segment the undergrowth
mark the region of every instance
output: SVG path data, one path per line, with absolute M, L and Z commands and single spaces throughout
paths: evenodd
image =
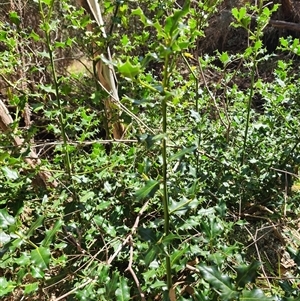
M 1 106 L 10 110 L 1 114 L 0 181 L 0 295 L 3 300 L 292 300 L 299 300 L 299 196 L 297 189 L 299 158 L 299 84 L 297 58 L 300 52 L 299 40 L 291 37 L 281 38 L 276 53 L 268 53 L 263 42 L 263 34 L 272 14 L 279 6 L 262 3 L 232 9 L 232 27 L 243 28 L 249 47 L 236 52 L 216 51 L 212 54 L 202 54 L 198 47 L 209 21 L 223 4 L 218 2 L 185 2 L 180 5 L 174 1 L 117 2 L 103 1 L 103 10 L 109 34 L 106 38 L 96 25 L 93 31 L 87 29 L 93 23 L 84 12 L 70 1 L 39 0 L 28 2 L 39 16 L 39 28 L 24 27 L 19 11 L 9 11 L 9 22 L 0 22 L 1 68 Z M 116 69 L 120 99 L 115 100 L 113 106 L 119 113 L 110 120 L 104 103 L 109 96 L 94 70 L 98 61 Z M 112 139 L 109 127 L 118 116 L 126 127 L 123 139 Z M 6 129 L 2 124 L 7 114 L 13 118 Z M 106 56 L 107 46 L 113 50 L 112 60 Z M 57 40 L 57 32 L 66 33 L 61 40 Z M 31 121 L 24 120 L 29 108 Z

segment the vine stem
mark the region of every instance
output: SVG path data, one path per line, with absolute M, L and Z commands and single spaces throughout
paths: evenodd
M 252 100 L 254 89 L 254 81 L 256 66 L 256 64 L 253 64 L 252 70 L 251 73 L 251 87 L 248 100 L 247 111 L 246 127 L 245 128 L 244 139 L 243 143 L 242 156 L 241 165 L 243 165 L 245 161 L 245 155 L 247 142 L 249 129 L 250 117 Z
M 163 133 L 166 136 L 163 138 L 162 149 L 163 171 L 163 199 L 164 221 L 164 233 L 165 237 L 169 235 L 169 201 L 168 197 L 167 176 L 168 163 L 167 160 L 167 136 L 166 138 L 167 130 L 167 105 L 168 95 L 166 89 L 168 85 L 168 80 L 169 76 L 168 74 L 169 58 L 169 54 L 166 54 L 164 65 L 163 86 L 164 94 L 162 98 L 162 106 L 163 128 Z M 167 283 L 168 290 L 170 290 L 172 286 L 172 281 L 171 262 L 169 254 L 169 247 L 167 247 L 166 263 L 166 267 Z
M 64 113 L 63 112 L 62 105 L 60 97 L 59 86 L 57 77 L 56 68 L 54 62 L 53 50 L 51 44 L 50 29 L 49 24 L 53 9 L 54 1 L 51 2 L 47 16 L 44 13 L 41 0 L 39 2 L 39 6 L 41 15 L 43 20 L 44 30 L 46 38 L 46 42 L 49 54 L 50 63 L 53 79 L 55 91 L 55 96 L 57 103 L 59 111 L 58 118 L 60 126 L 63 143 L 65 157 L 65 161 L 66 169 L 68 175 L 69 181 L 73 182 L 72 181 L 72 171 L 70 157 L 68 149 L 68 141 L 67 136 L 65 130 Z

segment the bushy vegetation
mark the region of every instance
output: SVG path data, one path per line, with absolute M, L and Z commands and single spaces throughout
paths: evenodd
M 246 42 L 246 48 L 236 46 L 236 51 L 217 49 L 212 53 L 204 53 L 200 46 L 210 21 L 224 9 L 223 2 L 199 1 L 103 1 L 102 6 L 107 36 L 83 10 L 70 1 L 38 0 L 27 3 L 39 25 L 35 29 L 17 9 L 8 11 L 8 19 L 0 21 L 0 75 L 1 79 L 0 134 L 0 295 L 3 300 L 173 300 L 300 300 L 299 209 L 298 187 L 300 94 L 298 58 L 300 51 L 299 39 L 287 35 L 280 38 L 275 52 L 267 51 L 264 34 L 273 13 L 279 6 L 264 2 L 231 8 L 232 19 L 231 28 L 237 28 Z M 99 62 L 116 70 L 119 100 L 110 96 L 97 75 L 96 66 Z M 121 139 L 114 139 L 112 129 L 117 120 L 126 128 Z M 105 104 L 108 98 L 112 98 L 111 112 Z M 107 46 L 112 50 L 112 58 L 107 57 Z

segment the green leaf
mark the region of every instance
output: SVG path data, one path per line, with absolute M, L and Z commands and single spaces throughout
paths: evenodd
M 51 230 L 46 232 L 46 236 L 42 243 L 42 246 L 45 247 L 49 247 L 51 243 L 53 238 L 57 233 L 60 229 L 63 224 L 63 221 L 60 219 L 56 221 L 56 222 Z
M 119 280 L 119 288 L 118 288 L 115 293 L 117 301 L 125 301 L 130 300 L 130 290 L 125 277 L 120 277 Z
M 5 295 L 11 292 L 15 289 L 16 285 L 16 283 L 12 281 L 7 281 L 6 278 L 2 277 L 0 277 L 0 297 Z
M 258 289 L 254 289 L 250 291 L 248 290 L 244 290 L 243 289 L 242 294 L 239 299 L 241 301 L 257 301 L 262 300 L 260 301 L 274 300 L 278 300 L 272 297 L 266 297 L 262 290 Z
M 30 258 L 28 253 L 27 252 L 23 252 L 19 258 L 16 258 L 14 262 L 19 265 L 24 267 L 28 265 L 29 263 L 30 265 Z
M 109 193 L 111 193 L 112 189 L 112 185 L 107 181 L 105 181 L 104 184 L 104 190 Z
M 157 255 L 161 253 L 161 248 L 157 245 L 151 245 L 144 258 L 145 264 L 146 266 L 150 266 L 149 265 L 157 256 Z
M 9 152 L 2 152 L 1 150 L 0 157 L 0 162 L 3 162 L 5 159 L 10 157 L 10 156 Z
M 132 15 L 135 15 L 140 17 L 140 21 L 142 22 L 145 27 L 153 25 L 152 21 L 147 18 L 144 13 L 140 7 L 139 7 L 136 9 L 132 10 Z
M 126 61 L 126 62 L 122 64 L 123 63 L 118 64 L 117 67 L 119 71 L 124 77 L 132 79 L 139 74 L 141 70 L 139 65 L 133 65 L 130 63 L 128 57 Z
M 0 277 L 0 284 L 1 288 L 5 288 L 6 287 L 8 283 L 5 277 Z
M 207 257 L 208 260 L 219 267 L 222 265 L 227 257 L 226 256 L 225 257 L 223 252 L 214 252 L 210 253 Z
M 247 9 L 244 7 L 243 7 L 239 9 L 235 8 L 232 9 L 232 14 L 236 20 L 238 22 L 244 27 L 248 27 L 248 26 L 251 21 L 251 17 L 247 15 Z M 236 27 L 236 24 L 231 24 L 235 27 Z
M 144 241 L 152 242 L 153 243 L 157 241 L 156 232 L 158 232 L 151 228 L 138 227 L 138 232 L 139 234 L 141 239 Z
M 196 122 L 200 122 L 201 120 L 200 114 L 196 111 L 192 110 L 190 110 L 191 116 Z
M 257 40 L 259 41 L 255 41 L 254 48 L 257 52 L 262 46 L 263 45 L 261 40 Z
M 174 251 L 171 256 L 171 265 L 177 264 L 182 257 L 185 256 L 189 248 L 189 246 L 187 246 L 181 250 Z
M 30 294 L 38 289 L 39 283 L 40 282 L 33 282 L 35 283 L 30 283 L 25 285 L 24 294 L 27 295 L 25 294 Z
M 216 290 L 221 294 L 222 301 L 233 300 L 238 297 L 239 294 L 234 287 L 232 283 L 232 280 L 226 275 L 221 274 L 217 268 L 204 265 L 205 264 L 200 264 L 199 269 L 202 274 L 204 279 Z
M 12 10 L 9 14 L 10 21 L 16 25 L 19 26 L 21 22 L 19 15 L 18 16 L 17 12 L 13 11 Z
M 47 5 L 48 6 L 50 6 L 52 2 L 53 1 L 55 0 L 41 0 L 41 3 L 43 3 Z
M 17 177 L 19 177 L 17 172 L 11 169 L 6 166 L 5 166 L 1 168 L 4 174 L 7 178 L 9 180 L 15 180 L 19 178 Z
M 10 249 L 10 251 L 13 251 L 19 248 L 20 248 L 20 246 L 24 243 L 24 239 L 23 237 L 21 238 L 15 239 L 8 244 L 11 244 Z
M 153 197 L 153 196 L 158 189 L 159 187 L 159 181 L 154 180 L 150 180 L 146 182 L 146 185 L 137 191 L 136 190 L 135 196 L 137 199 L 138 200 L 144 199 L 148 197 Z
M 221 61 L 225 66 L 230 60 L 229 56 L 227 52 L 222 52 L 222 53 L 219 58 L 220 58 Z
M 27 267 L 23 266 L 21 267 L 20 267 L 16 273 L 17 278 L 17 282 L 20 283 L 21 281 L 22 283 L 24 276 L 25 278 L 28 273 Z
M 172 161 L 180 158 L 186 154 L 189 154 L 194 152 L 197 148 L 197 146 L 191 146 L 193 147 L 185 148 L 183 149 L 178 152 L 170 157 L 169 160 L 170 161 Z
M 204 220 L 201 222 L 201 226 L 203 231 L 210 240 L 216 239 L 223 231 L 223 227 L 219 220 L 216 217 L 212 216 L 211 216 L 207 219 L 209 220 Z
M 11 236 L 0 230 L 0 247 L 1 247 L 5 244 L 9 242 L 11 240 Z
M 114 226 L 108 223 L 108 221 L 101 215 L 96 215 L 95 217 L 94 215 L 94 220 L 97 225 L 102 227 L 107 235 L 114 237 L 116 236 L 116 230 Z
M 39 267 L 31 265 L 30 268 L 32 277 L 37 278 L 35 279 L 40 279 L 44 278 L 45 274 L 44 271 L 39 268 Z
M 147 269 L 146 272 L 143 273 L 143 277 L 145 282 L 147 283 L 151 283 L 153 282 L 153 278 L 154 280 L 157 276 L 156 277 L 157 273 L 157 270 L 155 269 Z M 157 264 L 157 268 L 159 265 L 160 264 Z
M 36 229 L 42 225 L 45 217 L 43 216 L 39 216 L 36 221 L 32 224 L 26 235 L 28 237 L 30 237 Z
M 138 140 L 141 142 L 146 142 L 146 145 L 148 149 L 152 148 L 155 144 L 163 139 L 165 139 L 167 138 L 167 134 L 163 133 L 161 134 L 155 135 L 155 136 L 147 134 L 137 135 Z
M 99 273 L 102 276 L 100 276 L 98 281 L 106 283 L 105 286 L 106 291 L 106 295 L 114 296 L 119 286 L 119 280 L 120 276 L 119 272 L 113 272 L 111 276 L 109 276 L 109 272 L 107 268 L 100 268 Z M 103 301 L 105 300 L 109 301 L 107 299 L 103 299 Z
M 39 52 L 37 50 L 37 52 L 42 58 L 46 58 L 50 59 L 50 54 L 49 53 L 45 51 Z M 41 86 L 43 86 L 42 84 Z M 55 90 L 54 91 L 55 93 Z
M 111 206 L 111 202 L 107 201 L 103 201 L 98 205 L 97 205 L 95 209 L 101 211 L 106 209 Z
M 256 261 L 255 261 L 248 265 L 243 265 L 236 268 L 237 273 L 236 284 L 239 288 L 240 287 L 244 288 L 247 283 L 252 282 L 254 281 L 257 275 L 257 270 L 260 265 L 261 265 L 260 262 Z
M 285 38 L 281 37 L 280 40 L 281 46 L 286 47 L 288 47 L 289 46 L 288 42 Z
M 167 134 L 166 133 L 162 133 L 154 136 L 152 136 L 152 140 L 155 141 L 160 141 L 167 138 Z
M 44 85 L 42 84 L 38 87 L 40 87 L 40 89 L 48 93 L 52 93 L 55 94 L 56 92 L 55 88 L 52 87 L 52 85 Z M 47 57 L 46 55 L 45 57 Z
M 80 197 L 80 201 L 81 203 L 85 203 L 88 199 L 92 199 L 94 197 L 95 193 L 93 191 L 89 191 L 87 192 L 82 196 Z
M 34 33 L 33 29 L 29 36 L 30 37 L 36 42 L 40 40 L 40 36 L 35 32 Z
M 189 0 L 186 0 L 182 9 L 178 10 L 176 10 L 174 14 L 168 17 L 167 18 L 165 24 L 166 24 L 164 29 L 167 34 L 171 37 L 173 37 L 174 33 L 176 33 L 176 29 L 178 28 L 178 24 L 179 20 L 189 12 L 190 2 Z
M 152 284 L 151 284 L 150 288 L 155 289 L 159 288 L 162 291 L 166 290 L 166 283 L 167 282 L 158 280 L 156 281 Z M 169 298 L 165 299 L 161 299 L 164 301 L 168 300 L 169 301 Z
M 0 209 L 0 227 L 4 229 L 5 229 L 9 226 L 14 224 L 15 222 L 15 218 L 13 216 L 9 215 L 7 211 L 4 209 Z
M 48 266 L 50 259 L 50 250 L 47 248 L 43 247 L 39 247 L 34 250 L 31 251 L 31 259 L 34 264 L 39 268 L 42 269 L 46 269 Z
M 239 9 L 235 8 L 233 8 L 232 11 L 233 16 L 238 20 L 240 20 L 246 16 L 247 11 L 245 7 L 243 7 Z
M 180 235 L 176 234 L 170 234 L 166 236 L 164 235 L 159 239 L 159 243 L 164 244 L 164 246 L 171 244 L 175 239 L 183 239 Z
M 193 207 L 195 207 L 199 204 L 198 203 L 197 199 L 187 199 L 187 198 L 183 196 L 181 201 L 177 202 L 173 200 L 172 199 L 169 207 L 170 213 L 170 215 L 176 213 L 176 215 L 182 215 L 186 213 L 187 211 Z

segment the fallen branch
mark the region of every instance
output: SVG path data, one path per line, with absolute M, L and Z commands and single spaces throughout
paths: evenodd
M 294 31 L 300 31 L 300 24 L 296 23 L 289 22 L 277 20 L 270 20 L 269 23 L 272 26 L 278 28 Z

